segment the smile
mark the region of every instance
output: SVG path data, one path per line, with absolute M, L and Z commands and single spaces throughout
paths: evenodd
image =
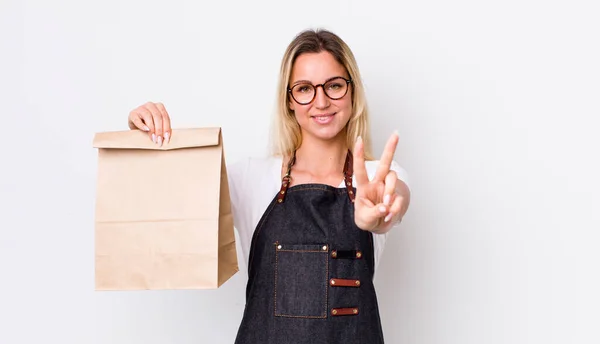
M 327 124 L 331 122 L 332 121 L 335 114 L 336 113 L 331 113 L 327 114 L 321 114 L 313 116 L 310 117 L 316 122 L 320 124 Z

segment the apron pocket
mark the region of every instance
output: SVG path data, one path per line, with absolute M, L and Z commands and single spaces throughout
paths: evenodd
M 276 243 L 275 286 L 274 290 L 275 316 L 306 318 L 327 318 L 328 269 L 328 246 L 324 244 L 300 245 L 289 245 Z

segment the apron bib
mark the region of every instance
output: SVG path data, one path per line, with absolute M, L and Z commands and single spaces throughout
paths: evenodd
M 248 270 L 249 278 L 246 289 L 246 305 L 235 343 L 240 344 L 320 344 L 333 343 L 356 344 L 377 344 L 384 343 L 375 289 L 373 284 L 374 266 L 374 253 L 372 233 L 359 229 L 354 222 L 354 198 L 355 190 L 352 186 L 352 154 L 348 152 L 344 168 L 345 188 L 336 188 L 323 184 L 304 184 L 288 187 L 291 178 L 290 172 L 295 160 L 295 153 L 288 165 L 287 173 L 283 178 L 281 188 L 262 216 L 253 235 L 249 258 Z

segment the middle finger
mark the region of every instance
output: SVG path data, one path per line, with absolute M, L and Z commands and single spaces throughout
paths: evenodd
M 397 132 L 394 132 L 387 142 L 380 160 L 375 176 L 375 180 L 383 181 L 386 176 L 390 170 L 391 165 L 395 152 L 397 145 L 399 140 Z

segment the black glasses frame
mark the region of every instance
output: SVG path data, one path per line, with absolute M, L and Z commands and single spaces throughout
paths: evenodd
M 322 88 L 325 95 L 329 98 L 333 100 L 338 100 L 342 98 L 347 94 L 349 89 L 349 85 L 352 83 L 352 79 L 347 79 L 341 76 L 332 78 L 321 84 L 314 85 L 309 83 L 300 83 L 288 88 L 288 92 L 292 99 L 297 103 L 301 105 L 305 105 L 309 104 L 314 101 L 317 93 L 317 88 L 320 87 Z M 343 95 L 339 97 L 335 98 L 330 96 L 325 89 L 324 85 L 338 79 L 344 80 L 346 84 L 346 89 Z M 314 90 L 313 95 L 310 101 L 305 102 L 301 102 L 296 99 L 293 95 L 292 91 L 295 87 L 299 86 L 303 86 L 306 85 L 311 85 Z

